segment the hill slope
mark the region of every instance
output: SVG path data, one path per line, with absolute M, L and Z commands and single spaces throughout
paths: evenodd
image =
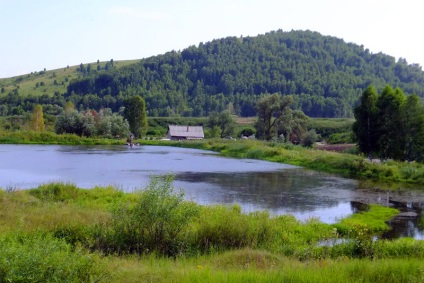
M 165 54 L 144 59 L 135 64 L 85 76 L 70 83 L 64 96 L 65 100 L 71 99 L 75 105 L 93 108 L 110 107 L 117 111 L 122 104 L 122 99 L 135 93 L 141 94 L 146 100 L 147 107 L 151 116 L 204 116 L 211 112 L 229 109 L 242 116 L 254 116 L 256 100 L 261 94 L 270 93 L 292 94 L 296 96 L 295 106 L 302 109 L 307 115 L 315 117 L 352 117 L 352 108 L 366 86 L 372 83 L 380 90 L 387 84 L 401 88 L 407 93 L 415 93 L 424 98 L 424 73 L 418 64 L 409 65 L 405 60 L 401 59 L 396 62 L 395 58 L 381 53 L 373 54 L 362 46 L 345 42 L 340 39 L 309 31 L 296 31 L 284 32 L 280 30 L 255 37 L 230 37 L 188 47 L 180 52 L 171 51 Z

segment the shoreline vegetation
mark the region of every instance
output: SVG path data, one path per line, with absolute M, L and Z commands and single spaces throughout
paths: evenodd
M 367 210 L 341 219 L 336 224 L 325 224 L 314 218 L 301 222 L 291 215 L 272 216 L 266 210 L 245 214 L 238 205 L 228 206 L 221 205 L 203 206 L 184 200 L 182 193 L 175 193 L 172 186 L 173 176 L 153 176 L 149 185 L 133 193 L 125 193 L 114 187 L 96 187 L 89 190 L 79 188 L 72 184 L 56 183 L 44 184 L 29 190 L 0 189 L 0 282 L 59 282 L 282 282 L 419 282 L 424 280 L 424 241 L 407 238 L 391 240 L 379 239 L 379 235 L 389 229 L 387 222 L 400 212 L 396 209 L 370 204 Z M 214 151 L 229 157 L 259 159 L 296 165 L 351 177 L 419 184 L 423 183 L 424 170 L 421 164 L 390 161 L 374 163 L 354 154 L 330 152 L 275 142 L 265 142 L 254 140 L 232 140 L 214 139 L 194 141 L 168 141 L 147 139 L 134 141 L 142 145 L 153 145 L 187 147 Z M 0 136 L 0 144 L 123 145 L 127 142 L 122 139 L 81 138 L 75 135 L 59 135 L 49 132 L 2 132 Z
M 221 205 L 203 206 L 184 200 L 182 194 L 175 192 L 172 185 L 173 176 L 162 176 L 154 176 L 146 187 L 133 193 L 125 193 L 113 187 L 98 187 L 88 190 L 79 188 L 71 184 L 59 183 L 44 184 L 32 189 L 20 191 L 0 191 L 0 281 L 51 282 L 55 281 L 80 282 L 292 282 L 418 282 L 423 280 L 424 241 L 407 238 L 388 240 L 378 239 L 379 234 L 389 229 L 386 222 L 398 213 L 396 209 L 370 204 L 366 211 L 341 219 L 336 224 L 325 224 L 314 218 L 301 222 L 290 215 L 273 216 L 265 211 L 244 214 L 238 205 L 227 206 Z
M 370 160 L 364 156 L 346 153 L 319 150 L 312 148 L 307 148 L 290 144 L 275 142 L 268 142 L 256 140 L 236 140 L 212 139 L 185 141 L 156 140 L 152 139 L 140 139 L 133 142 L 143 145 L 155 145 L 193 148 L 217 152 L 224 156 L 236 158 L 249 158 L 289 164 L 319 171 L 338 174 L 345 177 L 360 179 L 367 179 L 379 181 L 409 184 L 424 184 L 424 164 L 412 162 Z M 126 145 L 126 139 L 88 138 L 70 134 L 57 134 L 50 132 L 0 132 L 0 144 L 46 144 L 69 145 Z

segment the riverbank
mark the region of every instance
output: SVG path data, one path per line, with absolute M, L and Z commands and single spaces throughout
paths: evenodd
M 30 277 L 46 282 L 59 278 L 80 282 L 100 281 L 123 282 L 229 282 L 263 281 L 328 282 L 394 282 L 421 281 L 423 274 L 424 242 L 412 239 L 384 240 L 374 240 L 384 231 L 388 229 L 386 222 L 398 213 L 395 209 L 373 205 L 365 212 L 345 218 L 332 225 L 323 223 L 315 219 L 300 222 L 290 215 L 272 216 L 265 211 L 243 214 L 239 206 L 203 206 L 183 200 L 182 195 L 173 192 L 171 176 L 163 176 L 153 180 L 142 192 L 126 193 L 111 187 L 98 187 L 88 190 L 62 183 L 48 184 L 24 191 L 0 191 L 0 281 L 28 281 Z
M 300 166 L 311 169 L 326 172 L 339 174 L 345 177 L 360 179 L 367 179 L 388 182 L 395 182 L 409 184 L 424 184 L 424 165 L 419 163 L 411 162 L 402 162 L 389 160 L 382 162 L 372 162 L 362 155 L 358 155 L 320 150 L 276 142 L 268 142 L 256 140 L 238 140 L 210 139 L 190 141 L 148 140 L 143 139 L 134 141 L 142 145 L 158 145 L 193 148 L 213 151 L 218 152 L 224 156 L 239 158 L 249 158 L 283 163 Z M 87 138 L 69 134 L 58 135 L 51 132 L 0 132 L 0 144 L 39 144 L 84 145 L 122 145 L 126 144 L 126 139 Z
M 358 155 L 320 150 L 289 144 L 251 140 L 235 140 L 209 139 L 211 140 L 187 141 L 140 141 L 141 144 L 156 145 L 163 145 L 194 148 L 218 152 L 225 156 L 237 158 L 249 158 L 289 164 L 320 171 L 339 174 L 345 177 L 361 179 L 368 179 L 389 182 L 393 182 L 409 184 L 424 184 L 424 165 L 419 163 L 411 162 L 402 162 L 390 160 L 382 162 L 373 162 L 369 160 L 362 155 Z

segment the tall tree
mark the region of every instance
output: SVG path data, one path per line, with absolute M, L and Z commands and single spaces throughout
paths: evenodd
M 131 131 L 137 139 L 144 135 L 147 131 L 148 124 L 147 121 L 147 115 L 146 111 L 145 102 L 143 98 L 139 95 L 135 95 L 125 100 L 124 103 L 125 108 L 124 111 L 124 116 L 127 120 L 129 124 Z
M 377 130 L 376 130 L 381 160 L 382 159 L 392 158 L 397 159 L 403 159 L 404 154 L 405 138 L 403 130 L 403 122 L 402 111 L 406 98 L 401 89 L 397 88 L 394 91 L 391 86 L 387 85 L 383 90 L 380 96 L 378 97 L 376 105 L 378 109 L 378 113 Z
M 34 108 L 33 112 L 32 121 L 32 129 L 37 132 L 44 131 L 45 127 L 43 113 L 43 107 L 39 104 L 37 104 Z
M 235 124 L 234 118 L 232 116 L 229 111 L 224 111 L 220 113 L 213 112 L 209 117 L 208 122 L 208 126 L 212 129 L 217 126 L 220 130 L 220 137 L 222 138 L 226 136 L 230 136 L 232 135 L 234 130 Z
M 257 137 L 262 139 L 271 140 L 277 133 L 277 129 L 280 128 L 283 123 L 289 121 L 292 115 L 292 110 L 289 108 L 293 101 L 293 96 L 286 96 L 282 97 L 278 94 L 273 94 L 271 95 L 267 95 L 258 100 L 257 107 L 257 113 L 258 119 L 255 126 L 257 132 L 256 133 Z
M 371 158 L 373 153 L 378 151 L 376 127 L 377 117 L 378 110 L 376 105 L 378 97 L 377 92 L 373 85 L 369 85 L 363 93 L 361 98 L 360 103 L 354 110 L 354 115 L 356 120 L 353 125 L 353 131 L 354 135 L 359 147 L 360 151 L 366 154 Z
M 410 161 L 416 160 L 421 162 L 424 161 L 424 107 L 420 104 L 419 97 L 414 94 L 409 96 L 408 96 L 403 110 L 404 120 L 404 127 L 403 125 L 405 140 L 405 154 L 404 159 Z

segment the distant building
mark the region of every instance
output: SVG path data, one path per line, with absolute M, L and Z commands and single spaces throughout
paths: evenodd
M 187 126 L 169 125 L 168 128 L 167 138 L 173 140 L 187 140 L 198 139 L 202 139 L 204 138 L 204 134 L 203 127 L 201 126 Z

